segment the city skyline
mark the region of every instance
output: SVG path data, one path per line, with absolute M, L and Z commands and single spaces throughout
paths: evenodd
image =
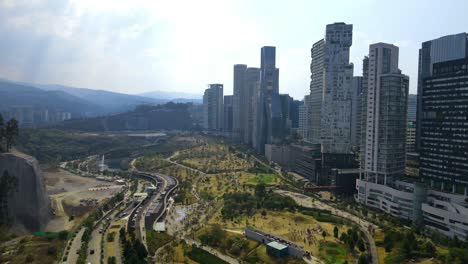
M 360 3 L 339 2 L 341 8 L 335 9 L 336 2 L 318 3 L 298 2 L 292 5 L 269 4 L 270 15 L 260 12 L 264 3 L 233 2 L 221 4 L 205 1 L 178 11 L 178 3 L 150 3 L 118 1 L 112 5 L 105 1 L 65 1 L 32 1 L 1 1 L 0 6 L 0 35 L 3 40 L 0 54 L 4 59 L 0 66 L 0 76 L 8 79 L 41 83 L 52 83 L 108 90 L 133 94 L 154 90 L 163 90 L 202 94 L 207 84 L 214 82 L 225 83 L 225 91 L 232 92 L 232 65 L 240 63 L 258 67 L 257 51 L 259 47 L 269 45 L 277 47 L 277 66 L 282 69 L 279 87 L 281 93 L 287 93 L 296 98 L 301 98 L 308 93 L 309 78 L 310 48 L 324 33 L 323 27 L 327 24 L 338 22 L 354 24 L 353 45 L 350 51 L 350 60 L 354 65 L 356 76 L 360 75 L 361 63 L 369 44 L 380 42 L 391 43 L 400 47 L 402 70 L 410 76 L 410 93 L 417 93 L 417 60 L 419 45 L 424 40 L 465 31 L 463 24 L 456 21 L 462 19 L 467 6 L 463 1 L 452 2 L 450 6 L 441 7 L 431 2 L 423 4 L 429 12 L 417 12 L 420 4 L 416 2 L 404 3 L 404 9 L 397 3 L 382 9 L 382 4 L 367 0 Z M 439 20 L 429 18 L 430 10 L 441 12 L 451 13 L 450 18 Z M 296 14 L 286 21 L 275 18 L 291 13 Z M 319 9 L 325 12 L 310 12 Z

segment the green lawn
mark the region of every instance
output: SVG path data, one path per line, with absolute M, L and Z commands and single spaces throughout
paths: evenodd
M 320 251 L 320 258 L 324 260 L 327 263 L 342 263 L 347 259 L 347 255 L 346 250 L 343 245 L 328 241 L 326 242 L 320 241 L 320 247 L 319 245 Z
M 153 256 L 157 249 L 165 244 L 171 240 L 172 238 L 171 236 L 165 233 L 158 233 L 152 230 L 146 230 L 147 240 L 148 250 Z
M 255 176 L 256 177 L 250 178 L 249 177 L 248 182 L 255 183 L 260 183 L 269 184 L 274 182 L 277 178 L 278 177 L 274 174 L 268 174 L 260 173 Z

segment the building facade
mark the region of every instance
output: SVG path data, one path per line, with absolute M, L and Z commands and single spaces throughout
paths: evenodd
M 360 144 L 361 126 L 361 112 L 362 108 L 361 104 L 362 88 L 362 77 L 358 76 L 353 77 L 351 98 L 351 117 L 350 121 L 351 125 L 351 144 L 354 149 L 358 148 Z
M 246 103 L 246 96 L 245 82 L 247 69 L 247 65 L 241 64 L 234 65 L 233 86 L 233 95 L 232 104 L 233 114 L 232 135 L 234 139 L 239 140 L 244 136 L 243 132 L 244 132 L 243 126 L 245 122 L 243 119 L 245 117 Z
M 404 175 L 405 165 L 406 124 L 407 102 L 409 83 L 409 78 L 401 73 L 398 67 L 398 47 L 390 44 L 380 43 L 370 45 L 368 67 L 366 77 L 368 77 L 365 97 L 367 97 L 365 111 L 361 114 L 366 115 L 366 123 L 363 135 L 365 138 L 365 144 L 361 150 L 361 158 L 364 161 L 361 163 L 362 177 L 369 181 L 385 185 Z
M 216 131 L 221 132 L 223 129 L 223 115 L 224 111 L 223 104 L 223 84 L 209 84 L 209 88 L 205 90 L 203 98 L 203 125 L 204 129 L 211 131 Z
M 312 56 L 311 69 L 311 83 L 310 87 L 311 93 L 311 142 L 322 144 L 322 153 L 328 153 L 349 154 L 351 150 L 351 95 L 353 72 L 353 65 L 349 63 L 350 48 L 352 44 L 352 26 L 344 23 L 334 23 L 326 26 L 325 39 L 314 44 L 311 52 Z
M 233 96 L 231 95 L 226 95 L 224 96 L 223 109 L 223 133 L 224 131 L 226 136 L 233 136 Z

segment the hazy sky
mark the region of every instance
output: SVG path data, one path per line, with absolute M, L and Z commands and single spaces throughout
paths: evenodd
M 0 76 L 8 79 L 42 83 L 54 83 L 82 87 L 96 88 L 134 94 L 154 90 L 176 91 L 201 94 L 208 83 L 224 83 L 226 94 L 232 94 L 232 64 L 245 64 L 258 67 L 260 60 L 260 47 L 267 45 L 277 46 L 277 65 L 280 69 L 280 92 L 290 94 L 300 100 L 309 90 L 309 79 L 310 49 L 312 44 L 323 37 L 326 23 L 345 22 L 354 25 L 351 59 L 355 66 L 354 75 L 362 75 L 362 57 L 368 53 L 369 44 L 377 42 L 390 42 L 400 47 L 400 69 L 411 78 L 410 92 L 416 91 L 418 49 L 422 42 L 445 35 L 468 31 L 468 1 L 464 0 L 420 0 L 393 1 L 387 0 L 298 1 L 254 0 L 213 1 L 193 0 L 180 1 L 172 0 L 123 1 L 114 0 L 0 0 Z

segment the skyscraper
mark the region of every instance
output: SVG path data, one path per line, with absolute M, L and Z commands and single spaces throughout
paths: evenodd
M 274 47 L 264 46 L 261 50 L 260 86 L 260 88 L 256 96 L 257 99 L 255 107 L 254 136 L 254 147 L 259 153 L 264 153 L 265 149 L 265 144 L 270 143 L 276 143 L 282 140 L 283 132 L 278 129 L 281 125 L 282 121 L 281 103 L 279 95 L 279 70 L 276 66 L 276 48 Z
M 468 81 L 468 57 L 462 59 L 433 63 L 431 76 L 423 79 L 421 99 L 422 104 L 421 128 L 421 145 L 420 150 L 421 156 L 420 175 L 433 189 L 468 195 Z
M 396 179 L 404 175 L 406 148 L 405 150 L 406 137 L 407 103 L 409 83 L 409 77 L 402 74 L 398 67 L 398 47 L 390 44 L 382 43 L 379 43 L 370 45 L 369 56 L 369 60 L 368 79 L 366 92 L 367 100 L 366 104 L 367 111 L 362 114 L 367 115 L 365 131 L 366 145 L 361 151 L 361 158 L 364 159 L 363 175 L 366 180 L 385 185 L 393 179 Z
M 223 118 L 224 122 L 223 126 L 223 130 L 226 134 L 226 136 L 228 136 L 232 135 L 233 131 L 233 96 L 231 95 L 226 95 L 224 96 L 223 109 Z
M 314 44 L 311 51 L 312 58 L 311 67 L 311 82 L 310 86 L 311 96 L 311 124 L 310 142 L 322 145 L 322 153 L 341 154 L 349 154 L 351 151 L 350 132 L 351 134 L 351 94 L 353 71 L 353 65 L 349 63 L 349 54 L 352 43 L 352 26 L 344 23 L 335 23 L 326 26 L 326 31 L 325 38 Z
M 223 127 L 223 111 L 224 113 L 223 104 L 223 84 L 209 84 L 209 88 L 205 90 L 203 98 L 203 120 L 204 128 L 208 130 L 221 132 Z
M 361 104 L 362 86 L 362 77 L 358 76 L 353 77 L 352 88 L 351 97 L 352 95 L 351 104 L 351 145 L 355 148 L 359 147 L 360 143 L 361 123 L 361 112 L 362 108 Z
M 302 103 L 299 107 L 299 124 L 298 133 L 301 138 L 305 140 L 309 139 L 308 138 L 308 134 L 310 126 L 309 127 L 310 117 L 309 109 L 310 105 L 310 95 L 305 95 Z
M 234 65 L 233 88 L 233 100 L 232 104 L 233 110 L 233 115 L 232 134 L 235 139 L 239 140 L 244 137 L 244 128 L 243 126 L 245 122 L 244 117 L 245 119 L 246 103 L 246 93 L 245 84 L 247 68 L 247 65 L 241 64 Z
M 419 51 L 418 86 L 417 120 L 416 125 L 416 149 L 418 150 L 421 146 L 421 135 L 422 103 L 422 99 L 424 79 L 432 75 L 433 67 L 434 63 L 466 58 L 468 54 L 468 37 L 467 33 L 458 33 L 460 34 L 449 35 L 441 37 L 440 38 L 428 41 L 422 43 L 421 49 Z
M 255 113 L 255 107 L 257 102 L 257 98 L 256 96 L 259 91 L 260 73 L 260 69 L 258 68 L 249 67 L 246 71 L 244 83 L 242 87 L 244 97 L 241 101 L 240 105 L 241 125 L 241 134 L 243 134 L 243 140 L 244 144 L 251 145 L 253 144 L 253 140 Z

